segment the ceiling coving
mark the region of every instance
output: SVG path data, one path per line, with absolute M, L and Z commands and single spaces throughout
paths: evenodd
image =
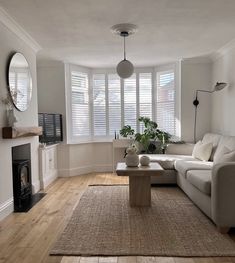
M 209 55 L 215 52 L 235 38 L 235 0 L 150 0 L 146 1 L 130 0 L 102 0 L 98 1 L 86 0 L 52 0 L 48 1 L 30 0 L 0 0 L 0 8 L 5 10 L 42 48 L 37 54 L 38 60 L 57 60 L 92 68 L 114 68 L 122 58 L 121 38 L 113 36 L 110 32 L 110 27 L 115 24 L 126 22 L 138 25 L 138 33 L 127 38 L 127 59 L 133 63 L 135 68 L 153 66 L 169 63 L 182 59 Z

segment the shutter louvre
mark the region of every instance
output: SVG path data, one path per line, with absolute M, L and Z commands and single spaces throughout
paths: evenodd
M 97 74 L 93 75 L 93 119 L 94 135 L 97 136 L 105 136 L 106 134 L 106 104 L 105 85 L 105 74 Z
M 136 113 L 137 109 L 136 104 L 136 74 L 134 74 L 129 78 L 124 80 L 124 125 L 130 125 L 136 132 Z
M 117 74 L 109 74 L 108 77 L 108 94 L 109 102 L 108 100 L 109 112 L 109 135 L 113 135 L 121 129 L 121 90 L 120 79 Z
M 80 72 L 72 71 L 71 74 L 72 102 L 72 135 L 75 136 L 86 136 L 90 135 L 90 119 L 89 98 L 88 79 L 88 75 L 89 74 Z
M 143 117 L 147 117 L 151 119 L 152 119 L 152 74 L 150 73 L 140 73 L 139 76 L 139 116 Z M 140 127 L 140 132 L 143 132 L 144 126 L 141 122 Z
M 174 70 L 166 70 L 168 71 L 163 71 L 157 72 L 157 108 L 157 122 L 159 126 L 159 128 L 164 130 L 172 135 L 176 135 L 176 130 L 175 109 L 175 75 Z

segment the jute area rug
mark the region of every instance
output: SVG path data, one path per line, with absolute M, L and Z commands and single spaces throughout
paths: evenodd
M 122 186 L 90 186 L 83 195 L 71 218 L 63 232 L 55 244 L 50 254 L 55 255 L 109 256 L 133 255 L 146 256 L 175 256 L 194 257 L 198 256 L 202 257 L 207 256 L 235 256 L 235 242 L 227 235 L 223 235 L 219 233 L 214 225 L 188 198 L 182 191 L 177 188 L 167 188 L 163 187 L 157 188 L 152 188 L 152 206 L 148 208 L 131 208 L 129 205 L 129 193 L 128 186 Z

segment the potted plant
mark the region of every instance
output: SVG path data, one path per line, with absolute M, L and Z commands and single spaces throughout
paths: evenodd
M 134 129 L 132 129 L 130 125 L 125 125 L 120 131 L 120 135 L 125 138 L 131 138 L 134 134 Z
M 168 143 L 171 136 L 170 134 L 159 129 L 158 130 L 158 126 L 156 122 L 150 120 L 150 118 L 146 117 L 141 117 L 137 120 L 142 124 L 144 128 L 142 133 L 136 133 L 134 137 L 135 137 L 135 141 L 139 143 L 142 149 L 140 152 L 143 153 L 164 153 L 167 143 Z M 127 137 L 129 135 L 134 135 L 134 130 L 129 125 L 125 125 L 120 131 L 120 133 L 123 137 Z

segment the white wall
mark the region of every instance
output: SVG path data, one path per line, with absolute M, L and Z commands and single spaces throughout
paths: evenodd
M 64 63 L 57 61 L 37 61 L 37 70 L 38 92 L 38 112 L 57 113 L 62 114 L 63 122 L 63 129 L 64 141 L 66 137 L 66 118 L 65 95 L 65 74 Z
M 228 87 L 221 91 L 213 93 L 212 98 L 212 115 L 211 126 L 213 132 L 222 134 L 235 136 L 235 123 L 234 119 L 235 113 L 235 73 L 234 75 L 235 69 L 235 47 L 231 47 L 225 51 L 219 56 L 215 60 L 213 64 L 213 79 L 214 83 L 219 82 L 225 82 L 230 83 Z
M 112 143 L 108 142 L 102 143 L 100 142 L 98 143 L 71 144 L 69 145 L 61 144 L 58 148 L 58 162 L 59 176 L 64 177 L 68 176 L 72 176 L 94 172 L 112 172 Z
M 58 147 L 58 160 L 59 176 L 72 176 L 96 171 L 97 172 L 112 171 L 112 143 L 89 143 L 69 145 L 63 144 Z M 194 58 L 182 62 L 180 79 L 181 79 L 181 98 L 178 100 L 181 101 L 181 114 L 180 118 L 182 139 L 186 141 L 193 142 L 193 137 L 194 109 L 193 102 L 196 89 L 205 89 L 210 90 L 212 87 L 211 83 L 212 65 L 211 61 Z M 38 85 L 39 111 L 46 112 L 53 112 L 62 113 L 64 117 L 63 120 L 65 125 L 66 119 L 65 79 L 65 76 L 63 63 L 52 61 L 38 62 Z M 200 104 L 198 108 L 198 120 L 197 137 L 201 138 L 204 133 L 210 131 L 210 107 L 211 99 L 210 94 L 205 93 L 199 95 Z
M 189 142 L 193 142 L 194 132 L 194 118 L 195 108 L 193 104 L 193 100 L 195 99 L 196 91 L 197 89 L 208 90 L 212 90 L 212 84 L 211 80 L 212 70 L 212 62 L 205 60 L 201 60 L 197 58 L 193 58 L 182 61 L 181 66 L 181 134 L 182 140 Z M 210 124 L 211 112 L 211 94 L 207 93 L 199 93 L 198 99 L 199 103 L 197 117 L 197 140 L 202 138 L 203 135 L 211 130 Z
M 38 137 L 31 137 L 11 140 L 9 139 L 2 139 L 2 127 L 6 126 L 6 110 L 4 105 L 0 103 L 0 179 L 0 219 L 1 219 L 13 211 L 13 207 L 12 203 L 13 197 L 12 170 L 12 161 L 11 148 L 14 146 L 29 143 L 31 143 L 31 154 L 32 176 L 32 182 L 34 187 L 34 191 L 39 191 L 38 162 Z M 6 73 L 7 67 L 7 62 L 12 52 L 21 52 L 26 58 L 29 63 L 33 82 L 33 87 L 32 100 L 28 109 L 24 112 L 20 112 L 16 111 L 16 114 L 20 120 L 19 121 L 18 126 L 38 126 L 37 107 L 37 91 L 36 68 L 36 57 L 35 53 L 31 48 L 4 25 L 0 22 L 0 62 L 0 97 L 6 97 L 7 91 Z

